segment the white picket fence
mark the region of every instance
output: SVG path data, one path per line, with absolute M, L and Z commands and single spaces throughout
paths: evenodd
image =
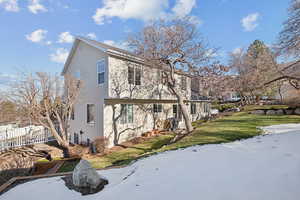
M 0 152 L 6 151 L 6 150 L 19 147 L 35 144 L 42 143 L 46 143 L 50 141 L 54 141 L 55 140 L 49 130 L 41 126 L 29 126 L 21 128 L 16 128 L 12 126 L 8 126 L 4 128 L 0 126 Z

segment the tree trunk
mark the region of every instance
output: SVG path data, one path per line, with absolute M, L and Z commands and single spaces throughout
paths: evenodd
M 52 134 L 58 143 L 60 147 L 61 146 L 64 152 L 64 156 L 65 158 L 69 158 L 70 156 L 70 148 L 69 141 L 67 140 L 65 140 L 61 137 L 60 136 L 57 132 L 55 128 L 51 128 L 51 130 L 50 130 Z
M 184 119 L 186 129 L 187 133 L 189 133 L 193 131 L 193 128 L 189 115 L 186 105 L 185 105 L 182 97 L 180 96 L 177 97 L 180 108 Z
M 112 112 L 113 110 L 112 117 L 112 121 L 113 125 L 112 123 L 113 126 L 114 138 L 113 142 L 116 147 L 119 143 L 119 136 L 117 127 L 117 123 L 116 123 L 118 119 L 118 118 L 115 117 L 116 107 L 115 105 L 112 105 Z

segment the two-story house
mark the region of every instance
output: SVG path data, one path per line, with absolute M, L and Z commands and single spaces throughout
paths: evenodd
M 113 145 L 116 139 L 120 142 L 130 139 L 155 128 L 163 128 L 164 124 L 164 120 L 171 118 L 177 118 L 179 122 L 179 127 L 184 125 L 180 109 L 176 102 L 176 98 L 169 92 L 164 82 L 163 74 L 161 68 L 145 64 L 143 59 L 127 51 L 86 38 L 78 37 L 74 42 L 73 46 L 65 64 L 62 75 L 71 75 L 81 80 L 82 84 L 78 100 L 74 108 L 74 113 L 73 118 L 70 123 L 70 134 L 71 142 L 78 143 L 92 141 L 99 136 L 103 136 L 109 138 L 109 146 Z M 185 97 L 192 122 L 193 121 L 209 115 L 210 109 L 210 105 L 208 101 L 202 100 L 191 100 L 196 96 L 197 82 L 193 81 L 192 77 L 182 72 L 178 71 L 176 74 L 176 80 L 178 80 L 180 89 Z M 190 85 L 195 85 L 193 90 Z

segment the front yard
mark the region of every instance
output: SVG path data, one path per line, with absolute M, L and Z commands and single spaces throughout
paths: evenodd
M 232 141 L 244 139 L 258 135 L 262 132 L 259 127 L 279 124 L 294 123 L 300 123 L 300 116 L 294 115 L 276 115 L 272 116 L 247 114 L 249 110 L 253 109 L 252 107 L 248 107 L 245 112 L 234 113 L 234 115 L 222 117 L 212 121 L 204 123 L 194 122 L 193 124 L 195 128 L 194 132 L 180 141 L 170 145 L 165 145 L 175 136 L 171 133 L 164 135 L 162 135 L 148 139 L 138 144 L 109 153 L 103 156 L 93 156 L 85 158 L 96 168 L 104 168 L 110 166 L 120 166 L 128 164 L 134 160 L 160 152 L 182 148 L 196 145 L 213 144 L 232 142 Z M 71 171 L 75 167 L 75 163 L 63 165 L 59 172 Z

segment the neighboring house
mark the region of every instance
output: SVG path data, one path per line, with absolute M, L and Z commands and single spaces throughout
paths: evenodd
M 237 92 L 233 91 L 224 91 L 222 94 L 221 99 L 222 101 L 227 102 L 235 102 L 241 100 L 240 96 Z
M 281 83 L 280 87 L 278 87 L 278 91 L 276 92 L 275 97 L 276 99 L 281 101 L 284 103 L 294 103 L 299 104 L 300 100 L 300 90 L 295 89 L 288 81 L 286 81 Z M 292 76 L 293 77 L 300 77 L 300 63 L 299 63 L 296 61 L 293 62 L 283 63 L 279 65 L 279 67 L 284 75 Z M 283 74 L 275 74 L 272 78 L 279 77 Z
M 164 84 L 164 79 L 163 74 L 160 69 L 143 63 L 143 59 L 127 51 L 117 48 L 89 39 L 78 37 L 74 42 L 72 49 L 66 62 L 63 70 L 62 75 L 72 75 L 82 81 L 82 86 L 77 103 L 74 107 L 74 113 L 73 118 L 70 123 L 70 140 L 74 143 L 90 142 L 94 140 L 99 136 L 103 136 L 109 139 L 109 146 L 112 146 L 114 141 L 122 142 L 140 135 L 145 132 L 154 129 L 164 127 L 164 120 L 174 117 L 178 119 L 179 123 L 179 127 L 183 127 L 184 124 L 180 110 L 175 97 L 169 92 Z M 175 75 L 180 84 L 179 86 L 186 99 L 186 103 L 192 121 L 196 120 L 209 115 L 210 111 L 210 102 L 203 100 L 190 100 L 200 96 L 197 92 L 197 80 L 192 83 L 196 86 L 191 89 L 191 85 L 193 78 L 178 70 Z

